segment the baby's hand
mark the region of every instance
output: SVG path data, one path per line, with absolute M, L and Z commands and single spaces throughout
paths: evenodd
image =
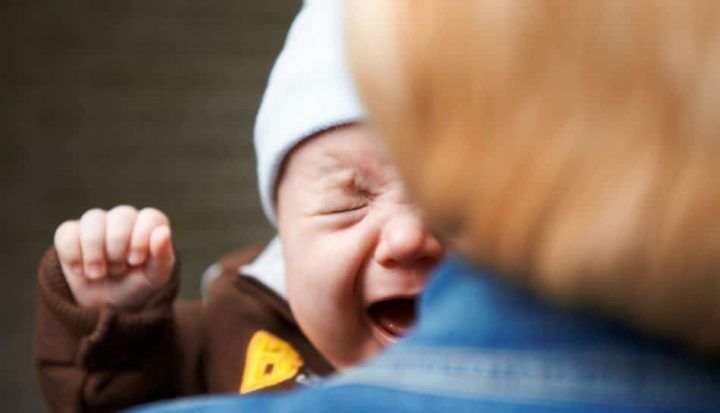
M 66 221 L 58 227 L 55 233 L 54 242 L 65 277 L 77 303 L 84 307 L 101 307 L 107 304 L 124 309 L 139 307 L 150 295 L 169 281 L 175 262 L 168 217 L 163 213 L 153 208 L 146 208 L 139 211 L 129 206 L 118 206 L 107 212 L 99 209 L 92 209 L 84 213 L 80 220 Z

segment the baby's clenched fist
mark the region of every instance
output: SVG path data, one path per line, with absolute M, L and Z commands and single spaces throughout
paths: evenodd
M 95 308 L 110 305 L 123 309 L 131 309 L 142 305 L 150 295 L 169 281 L 175 264 L 175 256 L 172 244 L 169 221 L 165 214 L 155 208 L 145 208 L 139 211 L 134 207 L 122 205 L 109 210 L 91 209 L 84 213 L 80 220 L 69 220 L 60 225 L 55 232 L 54 243 L 64 275 L 77 303 L 82 306 Z

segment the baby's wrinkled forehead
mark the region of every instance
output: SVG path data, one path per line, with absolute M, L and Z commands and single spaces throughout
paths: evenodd
M 397 179 L 397 173 L 395 169 L 383 153 L 378 150 L 363 148 L 333 148 L 322 152 L 314 159 L 315 163 L 311 169 L 316 177 L 322 184 L 330 186 L 337 186 L 353 184 L 359 184 L 370 187 L 381 187 Z

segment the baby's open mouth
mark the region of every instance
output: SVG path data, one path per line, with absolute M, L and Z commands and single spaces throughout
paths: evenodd
M 374 303 L 368 308 L 367 312 L 376 333 L 383 342 L 389 343 L 393 343 L 399 338 L 407 334 L 414 322 L 416 314 L 416 297 L 401 297 L 399 298 L 392 298 Z

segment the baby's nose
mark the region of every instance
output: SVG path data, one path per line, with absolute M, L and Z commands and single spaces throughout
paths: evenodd
M 438 240 L 433 236 L 416 211 L 408 209 L 397 213 L 390 217 L 381 230 L 380 238 L 375 253 L 375 259 L 383 266 L 413 266 L 419 264 L 429 266 L 436 263 L 444 254 L 444 249 Z

